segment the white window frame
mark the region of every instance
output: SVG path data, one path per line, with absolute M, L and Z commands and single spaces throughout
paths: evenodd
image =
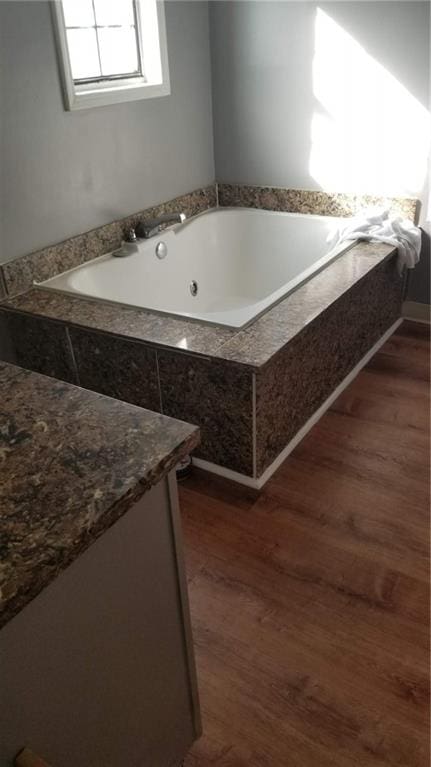
M 170 86 L 164 0 L 135 0 L 138 19 L 137 35 L 145 76 L 128 77 L 123 79 L 114 78 L 93 82 L 76 83 L 73 78 L 69 54 L 65 21 L 61 0 L 52 0 L 51 5 L 54 28 L 57 45 L 59 64 L 64 96 L 65 108 L 69 111 L 170 95 Z

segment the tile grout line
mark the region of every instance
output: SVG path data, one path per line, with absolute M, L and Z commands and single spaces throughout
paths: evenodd
M 257 429 L 256 422 L 257 418 L 256 409 L 256 374 L 254 371 L 252 374 L 252 447 L 253 469 L 253 478 L 257 480 Z
M 69 331 L 69 327 L 65 324 L 64 326 L 67 340 L 74 370 L 76 377 L 78 387 L 81 386 L 80 378 L 77 364 L 74 350 Z
M 4 274 L 3 266 L 0 265 L 0 300 L 2 301 L 7 299 L 8 297 L 8 291 L 6 282 Z
M 164 414 L 163 408 L 162 393 L 161 388 L 160 373 L 158 355 L 158 351 L 156 347 L 155 351 L 156 365 L 156 370 L 158 389 L 159 394 L 160 410 L 160 414 Z

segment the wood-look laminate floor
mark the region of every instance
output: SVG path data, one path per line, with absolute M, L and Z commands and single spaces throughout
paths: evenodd
M 429 767 L 428 680 L 429 420 L 429 335 L 427 326 L 405 322 L 289 457 L 260 494 L 197 471 L 180 489 L 193 628 L 198 670 L 204 733 L 185 761 L 186 767 L 386 767 Z

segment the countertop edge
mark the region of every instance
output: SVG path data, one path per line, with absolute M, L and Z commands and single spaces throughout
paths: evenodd
M 65 554 L 61 553 L 58 562 L 44 569 L 44 578 L 37 581 L 31 589 L 19 589 L 1 611 L 0 616 L 0 630 L 46 588 L 83 553 L 110 528 L 157 483 L 163 480 L 179 461 L 196 447 L 201 439 L 198 427 L 194 427 L 194 431 L 186 438 L 162 461 L 150 473 L 145 480 L 141 480 L 120 499 L 113 503 L 96 525 L 84 531 L 71 550 Z

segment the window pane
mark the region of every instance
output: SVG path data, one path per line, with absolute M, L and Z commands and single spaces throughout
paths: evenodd
M 63 9 L 66 27 L 71 26 L 78 26 L 80 27 L 93 26 L 95 23 L 92 0 L 63 0 Z
M 68 45 L 72 71 L 72 75 L 75 80 L 80 79 L 100 76 L 100 68 L 97 47 L 96 33 L 94 29 L 68 29 L 67 32 Z
M 103 26 L 118 25 L 123 25 L 125 26 L 134 24 L 133 4 L 132 0 L 94 0 L 94 4 L 96 12 L 97 25 Z
M 133 27 L 127 28 L 102 28 L 98 29 L 100 53 L 103 75 L 126 74 L 138 71 L 138 63 L 135 31 Z

